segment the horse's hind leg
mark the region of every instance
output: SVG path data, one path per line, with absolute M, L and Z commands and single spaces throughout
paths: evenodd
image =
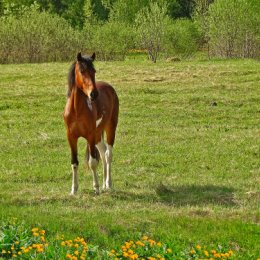
M 106 175 L 105 188 L 107 189 L 111 189 L 112 187 L 112 177 L 111 170 L 112 158 L 112 154 L 113 146 L 115 138 L 116 125 L 111 124 L 106 130 L 107 139 L 107 143 L 105 155 L 106 167 Z
M 105 156 L 106 150 L 107 149 L 105 144 L 103 138 L 100 138 L 100 140 L 98 140 L 96 146 L 99 152 L 101 160 L 102 160 L 103 170 L 103 189 L 107 188 L 106 187 L 107 171 L 107 165 Z
M 97 154 L 96 156 L 95 142 L 95 138 L 93 138 L 91 137 L 88 141 L 89 145 L 89 149 L 90 153 L 89 158 L 88 164 L 89 162 L 89 167 L 93 175 L 93 187 L 96 194 L 99 194 L 99 183 L 96 168 L 97 168 L 98 162 L 96 158 Z

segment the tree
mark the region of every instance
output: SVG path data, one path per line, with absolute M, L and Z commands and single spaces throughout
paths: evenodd
M 236 57 L 259 57 L 260 36 L 259 21 L 259 2 L 257 6 L 256 1 L 246 0 L 216 0 L 209 8 L 209 12 L 208 19 L 209 27 L 210 47 L 211 51 L 214 55 L 231 58 Z
M 148 58 L 155 62 L 157 61 L 158 55 L 162 47 L 163 40 L 167 31 L 167 28 L 170 22 L 170 18 L 167 15 L 167 9 L 166 5 L 161 6 L 156 3 L 152 3 L 147 7 L 143 8 L 137 15 L 136 22 L 136 26 L 138 37 L 138 42 L 141 47 L 147 50 Z

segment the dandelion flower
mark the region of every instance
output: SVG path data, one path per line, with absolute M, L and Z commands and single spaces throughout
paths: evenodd
M 207 258 L 209 255 L 208 251 L 205 250 L 204 253 L 204 254 Z

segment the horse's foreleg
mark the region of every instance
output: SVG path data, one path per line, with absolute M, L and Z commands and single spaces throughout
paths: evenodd
M 99 152 L 101 160 L 102 160 L 103 170 L 103 189 L 107 189 L 106 188 L 107 171 L 106 160 L 105 158 L 106 146 L 103 141 L 102 139 L 96 146 Z
M 90 152 L 89 159 L 89 166 L 93 175 L 93 186 L 94 190 L 97 195 L 99 194 L 99 183 L 96 169 L 97 167 L 98 162 L 96 158 L 95 142 L 95 138 L 94 140 L 89 140 L 89 148 Z
M 72 138 L 72 137 L 68 135 L 68 139 L 71 150 L 71 159 L 72 177 L 72 182 L 71 195 L 75 195 L 78 189 L 78 167 L 77 150 L 77 138 Z

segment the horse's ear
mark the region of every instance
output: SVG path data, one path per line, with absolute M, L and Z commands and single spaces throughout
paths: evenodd
M 94 52 L 91 57 L 92 61 L 94 61 L 96 57 L 96 56 L 95 52 Z
M 80 61 L 82 60 L 82 56 L 80 51 L 77 55 L 77 60 Z

